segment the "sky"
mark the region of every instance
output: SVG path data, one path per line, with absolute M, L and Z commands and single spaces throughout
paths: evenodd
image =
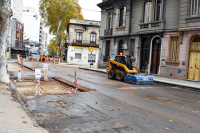
M 101 11 L 99 7 L 98 8 L 97 4 L 102 2 L 102 0 L 79 0 L 79 3 L 82 8 L 82 12 L 84 17 L 84 19 L 90 20 L 94 20 L 99 21 L 101 20 L 101 14 L 100 10 Z M 39 8 L 39 0 L 24 0 L 23 6 L 30 7 L 34 7 Z
M 102 2 L 102 0 L 79 0 L 79 3 L 82 8 L 82 12 L 84 17 L 84 19 L 91 20 L 101 21 L 101 11 L 100 13 L 101 9 L 97 6 L 97 4 Z M 95 10 L 93 11 L 89 11 L 91 10 Z M 86 10 L 87 9 L 88 9 L 90 10 Z M 95 12 L 96 11 L 98 12 Z
M 97 4 L 102 2 L 102 0 L 79 0 L 79 4 L 82 8 L 82 12 L 84 19 L 89 20 L 101 21 L 101 14 L 100 9 L 97 5 Z M 39 40 L 38 39 L 39 28 L 36 28 L 40 26 L 38 25 L 36 25 L 37 22 L 39 24 L 40 17 L 38 17 L 38 20 L 34 20 L 34 18 L 30 19 L 30 15 L 29 17 L 28 15 L 23 19 L 25 26 L 26 24 L 25 29 L 26 34 L 30 35 L 31 36 L 31 40 L 35 41 Z M 39 0 L 23 0 L 23 6 L 26 7 L 35 7 L 36 9 L 37 14 L 39 15 L 39 11 L 38 13 L 39 7 Z M 44 31 L 48 33 L 48 28 L 44 28 Z M 48 37 L 52 38 L 55 36 L 51 35 Z M 32 24 L 34 23 L 35 23 L 36 24 Z M 30 23 L 31 21 L 32 23 Z

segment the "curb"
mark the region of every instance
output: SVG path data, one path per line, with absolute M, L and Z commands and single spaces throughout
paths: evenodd
M 49 133 L 47 130 L 39 126 L 38 124 L 35 120 L 33 116 L 32 115 L 25 106 L 23 102 L 22 101 L 21 96 L 20 98 L 19 92 L 16 88 L 12 82 L 10 82 L 11 89 L 13 92 L 14 90 L 17 98 L 17 99 L 26 113 L 27 113 L 28 116 L 32 121 L 34 125 L 38 126 L 37 128 L 39 128 L 42 132 L 47 133 Z
M 154 82 L 162 84 L 171 85 L 175 86 L 182 87 L 190 89 L 197 91 L 200 91 L 200 87 L 190 86 L 183 85 L 177 84 L 166 82 L 161 81 L 159 80 L 155 80 L 154 78 Z M 79 69 L 89 70 L 90 71 L 94 71 L 102 73 L 106 73 L 107 72 L 103 72 L 98 70 L 94 70 L 86 68 L 79 67 Z

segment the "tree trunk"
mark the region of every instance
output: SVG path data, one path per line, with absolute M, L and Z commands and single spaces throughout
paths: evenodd
M 8 0 L 0 0 L 0 82 L 10 83 L 8 82 L 10 82 L 9 77 L 7 70 L 7 66 L 6 68 L 7 62 L 7 54 L 6 56 L 7 45 L 8 39 L 9 29 L 11 25 L 11 21 L 10 18 L 12 14 L 12 11 L 10 7 L 10 1 Z

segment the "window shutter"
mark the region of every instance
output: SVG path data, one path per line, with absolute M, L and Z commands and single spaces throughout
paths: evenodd
M 149 20 L 147 21 L 151 22 L 152 18 L 152 2 L 149 2 Z
M 119 14 L 120 10 L 118 8 L 116 11 L 116 27 L 119 27 L 119 23 L 120 13 Z
M 123 26 L 125 26 L 126 20 L 126 7 L 124 7 L 123 20 Z
M 110 26 L 111 30 L 113 27 L 112 26 L 113 20 L 113 16 L 112 15 L 113 15 L 111 11 L 111 18 Z
M 145 12 L 144 23 L 147 23 L 148 21 L 148 9 L 149 11 L 148 7 L 150 7 L 148 5 L 150 4 L 146 3 L 145 6 Z
M 109 23 L 109 13 L 107 13 L 106 24 L 106 29 L 108 29 L 109 25 L 108 27 Z

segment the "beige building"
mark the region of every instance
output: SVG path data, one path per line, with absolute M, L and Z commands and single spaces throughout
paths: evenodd
M 92 63 L 95 65 L 97 65 L 99 54 L 99 38 L 100 22 L 98 21 L 86 20 L 74 19 L 70 19 L 67 30 L 68 36 L 68 44 L 69 46 L 67 50 L 67 61 L 68 63 L 79 64 L 83 64 L 87 65 L 91 63 Z M 93 47 L 93 50 L 92 55 L 89 51 L 89 47 Z

